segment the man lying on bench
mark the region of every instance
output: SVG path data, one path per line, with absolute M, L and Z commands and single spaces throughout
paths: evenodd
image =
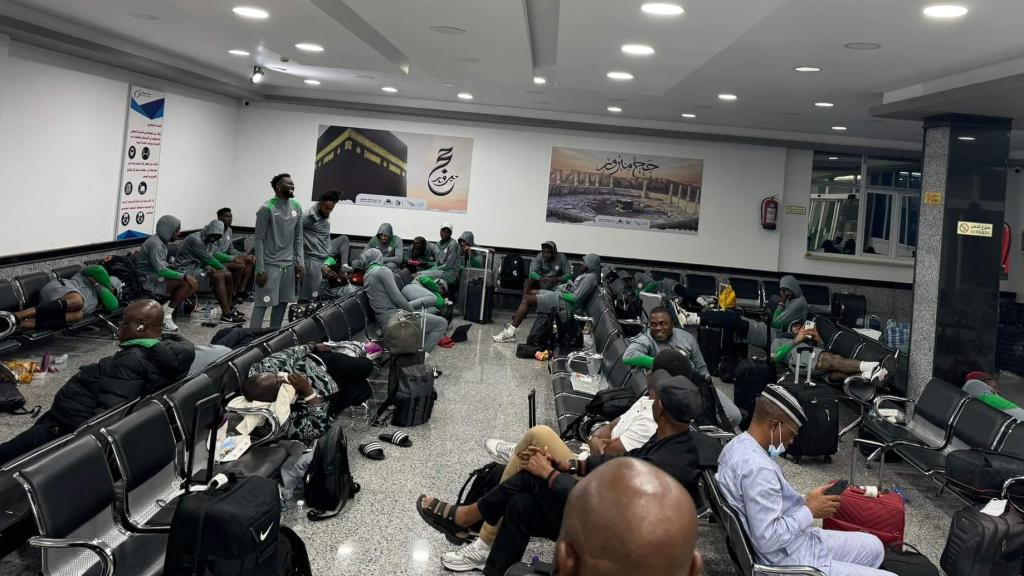
M 797 319 L 788 326 L 788 332 L 783 333 L 773 340 L 771 346 L 771 355 L 777 365 L 788 366 L 795 372 L 798 365 L 801 373 L 811 372 L 812 376 L 827 378 L 833 382 L 841 382 L 850 377 L 857 377 L 871 381 L 876 388 L 884 385 L 895 371 L 896 363 L 894 356 L 888 356 L 880 362 L 870 362 L 846 358 L 822 349 L 823 343 L 815 328 L 805 323 L 804 319 Z
M 116 311 L 120 306 L 118 296 L 122 287 L 121 280 L 108 274 L 101 265 L 93 265 L 85 268 L 69 278 L 51 280 L 42 287 L 39 294 L 39 305 L 13 313 L 0 311 L 0 316 L 13 323 L 18 330 L 59 330 L 82 319 L 91 314 L 101 305 L 108 312 Z

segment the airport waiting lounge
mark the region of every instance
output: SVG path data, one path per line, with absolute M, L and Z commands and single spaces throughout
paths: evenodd
M 562 575 L 1024 576 L 1024 133 L 1017 129 L 1024 116 L 1024 3 L 1014 0 L 0 0 L 0 165 L 6 209 L 0 220 L 0 574 L 79 576 Z

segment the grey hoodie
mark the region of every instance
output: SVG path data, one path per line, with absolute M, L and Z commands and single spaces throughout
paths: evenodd
M 331 255 L 331 225 L 329 217 L 321 217 L 317 204 L 315 204 L 304 211 L 302 221 L 304 254 L 306 258 L 316 260 L 321 262 Z
M 380 250 L 373 248 L 367 248 L 362 251 L 361 259 L 365 262 L 366 268 L 363 280 L 363 284 L 369 302 L 376 316 L 378 325 L 383 328 L 389 318 L 400 310 L 414 311 L 409 302 L 402 294 L 395 281 L 394 272 L 382 264 L 382 256 Z
M 450 285 L 454 284 L 458 278 L 461 269 L 462 255 L 458 242 L 454 238 L 450 238 L 447 242 L 438 242 L 433 245 L 435 256 L 435 270 L 440 271 L 440 278 Z
M 137 270 L 142 277 L 157 275 L 161 269 L 170 269 L 167 259 L 168 247 L 174 233 L 180 226 L 180 221 L 177 217 L 166 215 L 159 218 L 156 225 L 156 233 L 145 240 L 136 257 L 135 264 Z
M 674 328 L 668 342 L 660 343 L 655 340 L 649 329 L 634 337 L 630 341 L 623 356 L 626 359 L 642 356 L 656 356 L 658 352 L 669 349 L 677 350 L 685 354 L 691 362 L 694 372 L 698 373 L 705 377 L 710 378 L 710 374 L 705 361 L 702 356 L 697 340 L 693 335 L 679 328 Z
M 188 235 L 183 242 L 176 259 L 176 266 L 180 269 L 186 271 L 205 268 L 207 266 L 222 269 L 223 265 L 212 256 L 218 251 L 219 240 L 210 243 L 206 243 L 206 238 L 211 235 L 223 235 L 224 225 L 220 220 L 213 220 L 202 230 Z
M 571 284 L 559 286 L 558 292 L 563 293 L 571 293 L 575 300 L 575 309 L 585 309 L 590 298 L 596 293 L 600 282 L 601 268 L 600 256 L 592 253 L 583 256 L 583 260 L 586 270 L 573 280 Z
M 566 256 L 558 251 L 557 246 L 554 241 L 546 241 L 542 243 L 542 247 L 549 246 L 553 252 L 553 256 L 550 262 L 546 262 L 543 257 L 543 251 L 540 252 L 532 259 L 529 272 L 531 278 L 537 279 L 546 278 L 560 278 L 564 280 L 571 280 L 572 272 L 571 267 Z
M 254 239 L 256 261 L 255 270 L 258 274 L 270 266 L 286 267 L 291 265 L 302 266 L 304 257 L 302 244 L 303 238 L 302 228 L 301 205 L 294 199 L 285 200 L 273 197 L 257 210 Z
M 793 294 L 793 298 L 788 302 L 780 305 L 774 312 L 771 324 L 773 338 L 779 334 L 789 332 L 789 327 L 793 322 L 805 320 L 808 316 L 809 312 L 808 304 L 796 279 L 791 275 L 785 275 L 780 282 L 780 287 L 790 290 Z
M 391 223 L 382 223 L 379 228 L 375 236 L 367 242 L 366 248 L 374 248 L 380 251 L 382 255 L 382 264 L 392 268 L 400 267 L 404 262 L 404 252 L 402 239 L 394 234 Z M 382 245 L 377 236 L 381 234 L 386 234 L 390 237 L 387 245 Z
M 225 226 L 224 232 L 219 242 L 217 243 L 216 252 L 223 253 L 232 256 L 240 256 L 244 255 L 244 252 L 237 250 L 234 246 L 231 227 Z

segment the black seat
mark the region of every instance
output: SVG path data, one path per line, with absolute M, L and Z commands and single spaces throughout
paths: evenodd
M 20 296 L 20 289 L 12 281 L 5 279 L 0 279 L 0 310 L 12 312 L 22 309 L 22 300 Z
M 84 574 L 92 576 L 113 576 L 115 564 L 118 573 L 144 576 L 158 574 L 162 570 L 166 535 L 127 535 L 115 524 L 114 493 L 113 481 L 104 452 L 94 437 L 86 435 L 21 470 L 16 476 L 28 493 L 35 514 L 40 536 L 30 539 L 31 544 L 42 548 L 42 565 L 44 574 Z
M 619 388 L 626 384 L 632 372 L 636 369 L 619 361 L 614 366 L 611 372 L 606 377 L 609 388 Z
M 246 350 L 229 363 L 229 368 L 225 374 L 221 382 L 220 391 L 226 398 L 240 391 L 242 383 L 248 378 L 250 367 L 265 358 L 264 351 L 259 347 L 254 347 Z
M 1018 422 L 1012 428 L 1006 436 L 999 450 L 1005 453 L 1024 457 L 1024 423 Z
M 611 374 L 617 366 L 622 364 L 622 359 L 627 347 L 627 342 L 624 338 L 618 337 L 613 337 L 609 342 L 603 352 L 602 359 L 601 373 L 606 376 Z
M 761 280 L 761 288 L 763 301 L 766 305 L 770 301 L 773 296 L 780 296 L 780 282 L 777 280 Z
M 976 399 L 971 399 L 965 405 L 954 423 L 953 436 L 948 446 L 934 447 L 923 447 L 907 444 L 895 445 L 895 451 L 921 472 L 928 475 L 945 469 L 945 456 L 951 451 L 958 449 L 977 448 L 992 450 L 997 447 L 1012 419 L 1009 415 Z
M 364 292 L 352 297 L 348 298 L 341 303 L 340 308 L 348 325 L 348 338 L 353 339 L 358 338 L 360 334 L 366 331 L 372 321 L 371 316 L 367 311 L 369 307 L 367 302 L 365 309 L 363 303 Z
M 39 271 L 19 276 L 15 279 L 19 286 L 22 294 L 22 299 L 25 307 L 29 307 L 34 306 L 39 303 L 39 294 L 43 286 L 55 278 L 51 272 L 43 271 Z
M 67 279 L 72 277 L 84 268 L 78 264 L 70 264 L 53 269 L 52 272 L 55 277 L 59 279 Z
M 320 323 L 322 330 L 331 341 L 342 341 L 350 339 L 351 331 L 348 322 L 346 313 L 342 306 L 334 306 L 318 314 L 316 319 Z M 361 309 L 353 310 L 350 305 L 349 309 L 361 319 L 362 315 Z
M 757 280 L 750 278 L 729 277 L 728 282 L 735 292 L 737 299 L 737 305 L 741 308 L 757 308 L 762 306 L 760 288 Z
M 711 275 L 699 274 L 685 274 L 685 284 L 686 288 L 697 293 L 700 296 L 717 296 L 718 292 L 718 283 L 715 277 Z
M 828 351 L 846 358 L 854 358 L 855 354 L 862 344 L 861 338 L 854 332 L 843 330 L 839 330 L 834 335 L 831 342 L 827 343 L 827 347 Z
M 261 344 L 267 355 L 275 353 L 300 344 L 291 330 L 283 330 L 271 338 Z
M 827 285 L 804 284 L 800 284 L 801 290 L 804 297 L 808 304 L 809 309 L 812 314 L 815 313 L 827 314 L 831 312 L 831 294 L 830 289 Z
M 552 379 L 552 386 L 553 394 L 556 398 L 559 394 L 566 393 L 570 393 L 574 391 L 572 383 L 572 376 L 568 372 L 556 374 Z

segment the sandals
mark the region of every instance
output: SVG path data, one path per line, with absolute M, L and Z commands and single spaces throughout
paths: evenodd
M 379 440 L 393 444 L 402 447 L 411 447 L 413 444 L 412 440 L 404 431 L 396 431 L 393 433 L 383 433 L 379 435 Z
M 372 460 L 379 461 L 385 458 L 383 447 L 378 441 L 372 441 L 371 442 L 359 445 L 358 448 L 360 454 Z
M 469 543 L 472 539 L 469 529 L 458 525 L 454 519 L 457 506 L 447 503 L 435 498 L 428 507 L 424 508 L 423 502 L 427 495 L 420 495 L 416 502 L 417 512 L 429 526 L 442 533 L 449 542 L 458 545 Z

